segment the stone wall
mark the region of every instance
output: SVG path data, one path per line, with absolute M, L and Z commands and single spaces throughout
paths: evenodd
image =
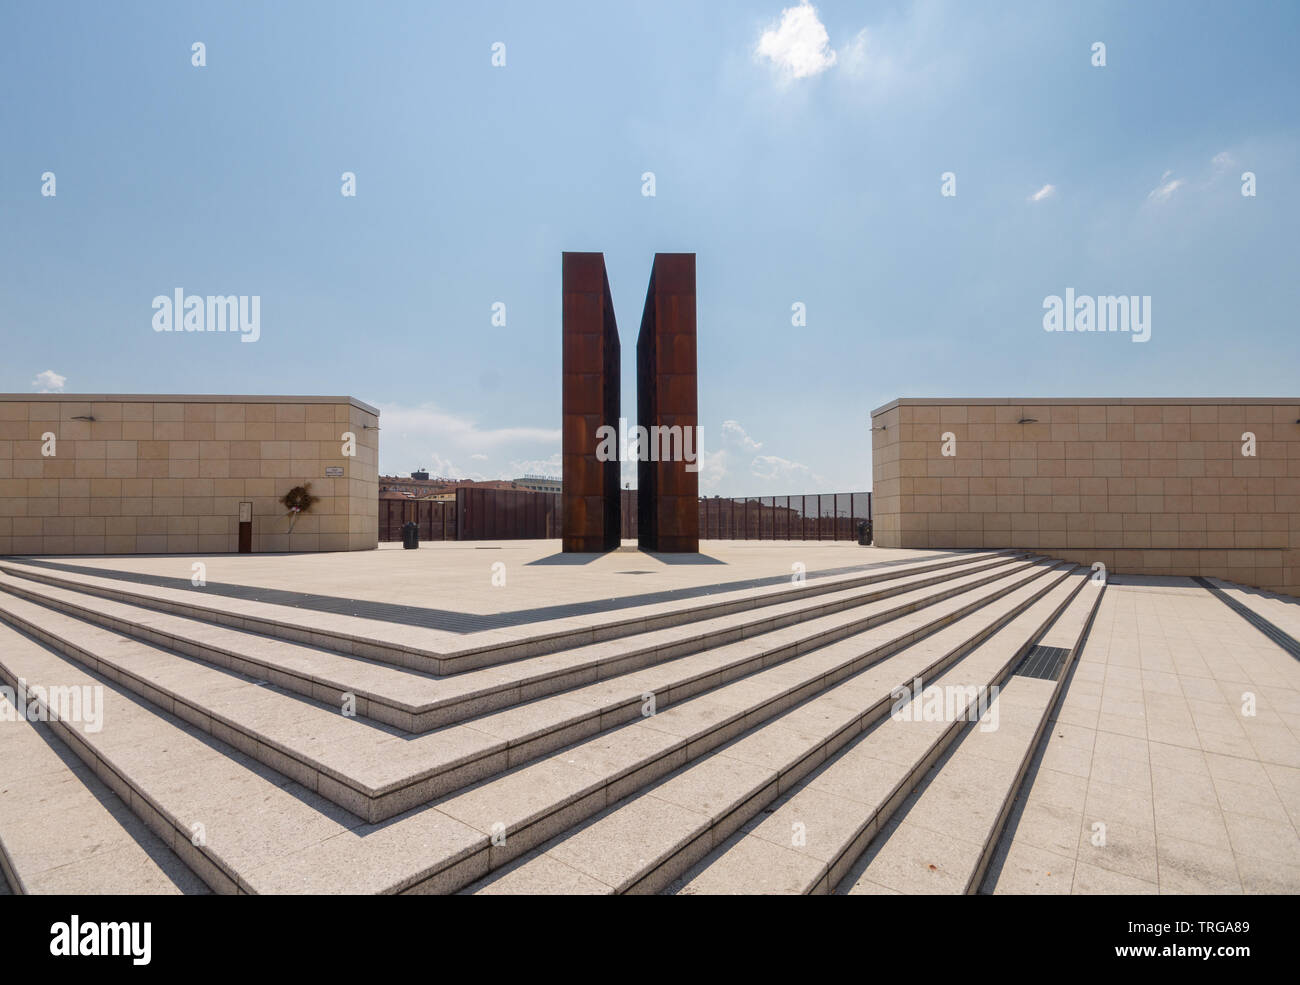
M 1153 398 L 1149 399 L 900 399 L 872 413 L 874 532 L 880 546 L 920 548 L 1027 548 L 1086 564 L 1101 560 L 1110 571 L 1165 575 L 1208 575 L 1300 595 L 1300 398 Z M 1255 434 L 1255 456 L 1243 455 L 1244 432 Z M 950 435 L 952 455 L 944 455 L 944 435 Z
M 0 554 L 219 553 L 237 551 L 239 503 L 252 502 L 254 552 L 363 550 L 377 547 L 377 410 L 351 397 L 0 394 Z M 306 481 L 320 500 L 297 520 L 292 533 L 280 496 Z M 351 431 L 356 437 L 356 456 L 343 455 L 343 433 Z

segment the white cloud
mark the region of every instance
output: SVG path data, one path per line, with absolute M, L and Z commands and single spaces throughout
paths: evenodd
M 1184 180 L 1171 178 L 1172 172 L 1167 170 L 1162 176 L 1157 186 L 1148 195 L 1149 200 L 1160 202 L 1167 201 L 1177 189 L 1185 184 Z
M 793 487 L 812 488 L 819 492 L 827 490 L 827 480 L 806 465 L 776 456 L 764 455 L 755 457 L 751 465 L 751 471 L 754 477 L 765 482 L 783 483 L 791 488 L 783 488 L 783 492 L 798 491 Z
M 1186 173 L 1187 177 L 1174 177 L 1174 169 L 1166 170 L 1161 176 L 1156 186 L 1147 195 L 1146 203 L 1147 207 L 1161 207 L 1177 198 L 1182 209 L 1212 207 L 1212 201 L 1220 197 L 1220 185 L 1225 181 L 1235 181 L 1242 164 L 1239 154 L 1226 149 L 1211 157 L 1208 163 L 1194 164 L 1183 162 L 1180 170 Z
M 731 474 L 732 457 L 746 458 L 762 448 L 762 444 L 751 437 L 739 422 L 729 419 L 723 422 L 719 431 L 721 448 L 715 451 L 701 448 L 699 479 L 701 491 L 707 494 L 722 494 L 722 484 Z M 748 494 L 747 488 L 736 494 Z
M 421 461 L 421 468 L 427 471 L 432 478 L 482 480 L 488 478 L 484 474 L 472 471 L 456 466 L 450 458 L 445 458 L 436 452 L 428 452 Z M 396 474 L 403 474 L 412 470 L 402 469 Z
M 728 454 L 724 449 L 713 453 L 702 449 L 700 453 L 700 461 L 699 482 L 701 491 L 706 494 L 721 494 L 720 486 L 728 474 Z
M 721 431 L 724 442 L 736 444 L 743 450 L 749 452 L 756 452 L 762 448 L 762 444 L 752 439 L 738 422 L 734 420 L 727 420 L 722 423 Z
M 432 473 L 451 478 L 513 478 L 517 475 L 486 475 L 455 464 L 468 460 L 476 464 L 488 460 L 490 454 L 500 453 L 498 460 L 510 461 L 512 470 L 517 464 L 558 458 L 561 433 L 560 428 L 516 427 L 485 427 L 472 418 L 445 410 L 432 403 L 412 407 L 390 405 L 381 407 L 380 470 L 386 474 L 408 471 L 425 464 Z
M 845 70 L 855 75 L 864 73 L 871 65 L 873 60 L 871 49 L 871 41 L 867 31 L 864 27 L 853 40 L 843 47 L 838 54 L 839 59 Z
M 883 107 L 900 100 L 910 107 L 932 101 L 950 99 L 952 90 L 962 85 L 970 52 L 986 47 L 975 37 L 966 37 L 968 43 L 955 48 L 952 44 L 953 16 L 942 5 L 933 3 L 891 4 L 898 9 L 888 10 L 876 4 L 871 13 L 871 26 L 860 29 L 845 43 L 837 46 L 836 73 L 847 76 L 851 85 L 845 90 L 857 101 Z M 969 22 L 962 30 L 969 35 L 971 26 Z M 977 30 L 987 31 L 992 29 L 982 24 Z
M 1027 201 L 1034 202 L 1038 202 L 1054 195 L 1056 190 L 1055 186 L 1051 184 L 1046 184 L 1029 196 Z
M 39 392 L 45 393 L 54 392 L 62 392 L 67 378 L 48 369 L 37 374 L 36 378 L 32 380 L 31 384 Z
M 816 76 L 836 64 L 837 54 L 829 45 L 829 36 L 814 7 L 805 0 L 800 5 L 783 9 L 780 24 L 763 32 L 755 50 L 755 56 L 769 60 L 787 77 L 797 79 Z
M 765 446 L 752 437 L 738 421 L 725 420 L 720 429 L 722 447 L 715 451 L 705 450 L 701 453 L 700 486 L 702 493 L 736 496 L 749 495 L 779 495 L 826 491 L 831 487 L 825 478 L 807 466 L 778 456 L 754 454 Z
M 864 28 L 848 43 L 839 50 L 837 61 L 843 72 L 860 81 L 868 82 L 874 89 L 881 90 L 899 78 L 900 66 L 896 57 L 888 52 L 878 37 L 872 35 Z
M 517 478 L 527 475 L 539 475 L 558 478 L 561 476 L 562 466 L 561 454 L 557 452 L 548 458 L 542 459 L 512 460 L 509 464 L 511 473 L 510 478 Z
M 470 418 L 444 411 L 432 404 L 425 404 L 418 407 L 409 408 L 393 405 L 382 408 L 382 425 L 387 429 L 435 434 L 463 444 L 490 448 L 517 442 L 559 443 L 562 430 L 530 427 L 483 428 Z

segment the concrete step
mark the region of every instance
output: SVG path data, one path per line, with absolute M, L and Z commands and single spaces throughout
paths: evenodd
M 877 659 L 913 635 L 943 624 L 1032 577 L 1043 567 L 1039 564 L 1011 564 L 1011 570 L 983 586 L 932 602 L 904 597 L 875 604 L 894 606 L 873 615 L 846 611 L 632 674 L 413 737 L 394 729 L 342 715 L 341 708 L 303 700 L 249 676 L 211 666 L 5 593 L 0 593 L 0 617 L 53 648 L 313 790 L 365 820 L 378 821 L 641 715 L 648 696 L 653 695 L 656 708 L 675 704 L 748 673 L 786 661 L 838 638 L 854 638 L 856 627 L 878 625 L 879 632 L 856 641 L 867 650 L 854 659 Z M 947 583 L 908 594 L 933 592 L 937 598 L 950 591 Z
M 959 621 L 909 645 L 882 662 L 855 671 L 779 717 L 751 723 L 748 733 L 565 835 L 473 887 L 473 891 L 487 893 L 537 892 L 554 883 L 556 873 L 575 871 L 582 877 L 568 884 L 570 891 L 615 892 L 654 892 L 661 889 L 815 767 L 889 711 L 891 689 L 921 674 L 931 674 L 962 658 L 1005 625 L 1029 618 L 1044 619 L 1043 607 L 1061 595 L 1069 566 L 1046 569 L 1039 578 L 975 610 Z
M 894 562 L 865 566 L 862 571 L 819 576 L 812 572 L 802 584 L 789 583 L 720 591 L 703 597 L 675 600 L 461 634 L 330 612 L 307 611 L 290 606 L 174 588 L 148 586 L 111 576 L 62 572 L 12 558 L 0 559 L 0 570 L 7 575 L 169 613 L 436 674 L 450 674 L 725 615 L 926 572 L 935 572 L 985 559 L 1025 556 L 1025 551 L 963 551 L 937 561 L 900 564 Z
M 406 671 L 381 663 L 102 598 L 88 593 L 36 583 L 0 572 L 0 590 L 134 637 L 273 684 L 339 708 L 346 693 L 353 696 L 357 715 L 418 733 L 524 701 L 621 674 L 640 667 L 899 595 L 898 605 L 863 610 L 863 619 L 892 618 L 894 614 L 947 596 L 922 590 L 940 583 L 953 592 L 977 585 L 1025 561 L 995 558 L 924 573 L 900 574 L 865 588 L 850 589 L 646 633 L 630 639 L 594 644 L 443 678 Z
M 80 895 L 125 894 L 167 895 L 207 893 L 207 888 L 156 835 L 149 831 L 130 809 L 59 741 L 44 722 L 31 721 L 0 693 L 0 762 L 5 763 L 0 795 L 0 893 Z
M 103 729 L 76 719 L 50 720 L 49 728 L 101 782 L 108 786 L 146 826 L 215 892 L 239 892 L 238 872 L 300 847 L 305 842 L 332 837 L 360 823 L 352 815 L 194 727 L 146 703 L 8 625 L 0 624 L 0 677 L 12 687 L 21 679 L 30 687 L 101 688 Z
M 74 722 L 53 723 L 80 758 L 130 802 L 133 808 L 214 890 L 254 892 L 437 892 L 457 889 L 650 782 L 829 687 L 878 658 L 857 639 L 845 639 L 683 703 L 635 724 L 627 725 L 379 824 L 362 823 L 323 797 L 171 715 L 139 700 L 37 641 L 7 627 L 0 627 L 0 669 L 7 679 L 104 686 L 106 720 L 114 727 L 93 734 Z M 193 825 L 203 824 L 203 842 L 193 845 Z M 1040 580 L 1053 579 L 1051 564 L 1039 565 Z M 886 626 L 863 635 L 878 641 Z
M 1010 620 L 957 664 L 916 675 L 922 682 L 919 699 L 912 681 L 912 698 L 896 698 L 886 718 L 794 788 L 765 815 L 756 820 L 698 864 L 671 888 L 683 894 L 760 893 L 824 894 L 832 891 L 868 844 L 907 800 L 928 772 L 963 731 L 960 715 L 981 692 L 1007 673 L 1053 620 L 1076 599 L 1087 575 L 1078 568 L 1032 607 Z M 932 686 L 959 696 L 952 709 L 929 720 L 923 704 Z
M 840 894 L 972 894 L 979 889 L 993 854 L 1073 662 L 1082 647 L 1105 588 L 1090 580 L 1036 644 L 1066 651 L 1054 677 L 1025 676 L 1032 658 L 1010 672 L 993 703 L 978 723 L 969 723 L 943 759 L 934 767 L 841 881 Z

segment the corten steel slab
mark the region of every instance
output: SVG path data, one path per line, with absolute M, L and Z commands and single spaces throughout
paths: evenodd
M 602 253 L 564 253 L 562 259 L 563 306 L 562 411 L 562 550 L 566 552 L 599 552 L 617 549 L 620 541 L 620 466 L 617 453 L 605 462 L 597 460 L 598 429 L 608 424 L 617 434 L 620 405 L 620 346 L 612 302 Z
M 638 535 L 641 548 L 660 552 L 695 553 L 699 550 L 695 254 L 656 253 L 638 339 L 638 422 L 661 453 L 666 450 L 677 452 L 669 460 L 638 460 Z M 688 440 L 694 462 L 688 462 L 682 453 Z M 675 429 L 661 434 L 655 443 L 652 428 Z M 662 434 L 673 434 L 678 440 L 665 443 Z

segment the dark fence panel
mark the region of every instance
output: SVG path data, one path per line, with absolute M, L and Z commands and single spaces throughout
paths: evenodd
M 460 540 L 539 539 L 558 538 L 561 534 L 561 494 L 502 489 L 478 488 L 457 489 L 455 506 Z
M 379 500 L 379 541 L 401 541 L 401 526 L 412 519 L 420 525 L 420 541 L 518 539 L 545 539 L 561 537 L 561 494 L 470 487 L 457 490 L 455 502 Z M 858 521 L 871 519 L 871 492 L 853 493 L 736 498 L 704 497 L 699 498 L 701 539 L 802 540 L 855 540 Z M 621 490 L 622 538 L 637 538 L 637 490 Z
M 854 493 L 730 498 L 712 497 L 700 499 L 700 530 L 702 539 L 809 540 L 856 540 L 857 522 L 871 519 L 871 494 L 867 492 Z
M 623 489 L 620 492 L 621 528 L 620 539 L 638 539 L 638 495 L 637 490 Z M 701 537 L 705 536 L 702 531 Z
M 391 500 L 379 500 L 379 523 L 378 540 L 383 541 L 398 541 L 402 539 L 401 529 L 408 521 L 415 521 L 419 528 L 420 541 L 457 540 L 456 503 L 450 502 Z
M 529 491 L 470 488 L 458 490 L 455 502 L 379 500 L 379 541 L 401 541 L 401 526 L 412 520 L 419 524 L 420 541 L 508 539 L 547 539 L 560 537 L 560 494 L 537 493 Z

